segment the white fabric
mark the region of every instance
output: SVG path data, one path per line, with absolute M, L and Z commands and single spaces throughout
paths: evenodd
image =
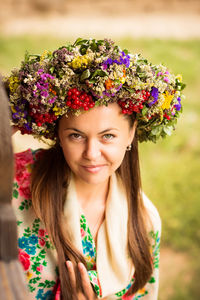
M 102 296 L 105 297 L 113 295 L 126 287 L 129 283 L 134 273 L 134 267 L 131 259 L 128 254 L 127 241 L 127 237 L 128 207 L 124 189 L 120 180 L 115 173 L 111 176 L 110 181 L 108 197 L 106 203 L 105 219 L 100 227 L 97 238 L 97 260 L 96 262 L 98 275 L 102 290 Z M 70 232 L 71 232 L 74 245 L 82 252 L 81 236 L 80 229 L 79 213 L 80 209 L 76 195 L 74 180 L 72 179 L 69 186 L 67 198 L 65 203 L 64 212 Z

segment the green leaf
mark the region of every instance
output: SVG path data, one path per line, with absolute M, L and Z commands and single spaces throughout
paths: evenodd
M 172 134 L 173 128 L 172 126 L 167 126 L 169 127 L 164 127 L 163 129 L 166 134 L 170 136 Z
M 38 287 L 44 287 L 44 282 L 43 284 L 42 282 L 38 284 Z
M 54 72 L 55 68 L 56 67 L 51 67 L 50 70 L 51 74 Z
M 74 42 L 74 46 L 82 44 L 82 43 L 84 40 L 81 38 L 76 39 L 76 41 Z M 86 40 L 85 41 L 86 41 Z
M 18 198 L 18 196 L 19 194 L 17 190 L 13 190 L 13 196 L 14 198 Z
M 135 90 L 127 87 L 124 87 L 125 89 L 131 93 L 134 93 Z
M 80 53 L 83 55 L 85 55 L 87 51 L 87 47 L 83 46 L 80 48 Z
M 130 52 L 126 49 L 124 49 L 123 51 L 127 56 L 129 53 Z
M 45 261 L 43 261 L 42 265 L 45 266 L 47 266 L 47 262 Z
M 156 281 L 154 277 L 151 277 L 151 280 L 150 278 L 149 283 L 155 283 L 155 281 Z
M 81 82 L 82 81 L 86 79 L 89 78 L 90 74 L 91 74 L 89 69 L 86 69 L 82 74 L 80 78 Z
M 155 127 L 154 127 L 151 132 L 152 134 L 152 135 L 156 136 L 160 135 L 160 134 L 162 130 L 163 129 L 159 126 Z
M 91 43 L 91 48 L 93 52 L 96 52 L 97 48 L 97 45 L 94 39 L 92 45 Z
M 148 107 L 144 106 L 142 110 L 142 114 L 143 116 L 146 115 L 146 114 L 148 111 L 149 110 Z
M 97 76 L 104 77 L 102 76 L 107 76 L 107 73 L 100 69 L 98 69 L 92 74 L 91 79 L 92 79 Z
M 18 186 L 17 182 L 14 182 L 14 187 L 17 188 L 18 188 Z

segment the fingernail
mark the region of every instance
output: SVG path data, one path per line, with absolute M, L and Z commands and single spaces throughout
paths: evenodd
M 83 263 L 79 262 L 78 265 L 79 269 L 83 270 L 84 268 L 84 267 Z
M 68 260 L 66 262 L 67 267 L 70 267 L 71 266 L 71 262 L 72 261 Z

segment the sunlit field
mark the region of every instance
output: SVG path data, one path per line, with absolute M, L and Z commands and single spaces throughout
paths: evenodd
M 177 255 L 183 255 L 187 261 L 181 261 L 188 266 L 185 271 L 178 275 L 171 283 L 170 287 L 167 286 L 168 278 L 168 273 L 166 269 L 165 282 L 162 282 L 162 288 L 160 291 L 159 300 L 189 300 L 200 300 L 199 284 L 200 274 L 200 261 L 199 257 L 200 241 L 200 129 L 200 102 L 199 98 L 200 90 L 200 40 L 187 40 L 183 41 L 171 40 L 145 39 L 133 39 L 128 37 L 115 41 L 123 48 L 140 53 L 154 64 L 162 63 L 167 65 L 172 72 L 183 75 L 183 80 L 187 85 L 185 92 L 186 98 L 182 100 L 183 108 L 183 113 L 178 122 L 176 131 L 171 136 L 164 140 L 160 140 L 157 144 L 146 143 L 140 144 L 140 156 L 143 187 L 144 191 L 157 207 L 160 213 L 162 220 L 162 249 L 170 249 Z M 59 40 L 51 37 L 33 37 L 29 36 L 17 37 L 6 37 L 0 36 L 0 72 L 4 75 L 9 74 L 11 68 L 19 66 L 26 50 L 33 54 L 42 53 L 45 49 L 53 50 L 69 41 L 72 41 L 72 38 Z M 169 287 L 171 292 L 170 297 L 166 294 Z M 174 269 L 181 267 L 175 265 L 172 265 Z

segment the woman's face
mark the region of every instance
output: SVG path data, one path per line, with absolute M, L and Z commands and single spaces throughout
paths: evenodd
M 112 173 L 116 171 L 121 164 L 125 154 L 127 145 L 130 145 L 134 137 L 135 128 L 130 128 L 129 120 L 121 113 L 121 109 L 117 103 L 113 103 L 106 106 L 102 106 L 93 108 L 89 111 L 76 116 L 71 114 L 67 117 L 63 116 L 59 122 L 59 126 L 58 133 L 62 149 L 67 163 L 75 176 L 75 180 L 80 180 L 90 184 L 96 184 L 106 182 Z

